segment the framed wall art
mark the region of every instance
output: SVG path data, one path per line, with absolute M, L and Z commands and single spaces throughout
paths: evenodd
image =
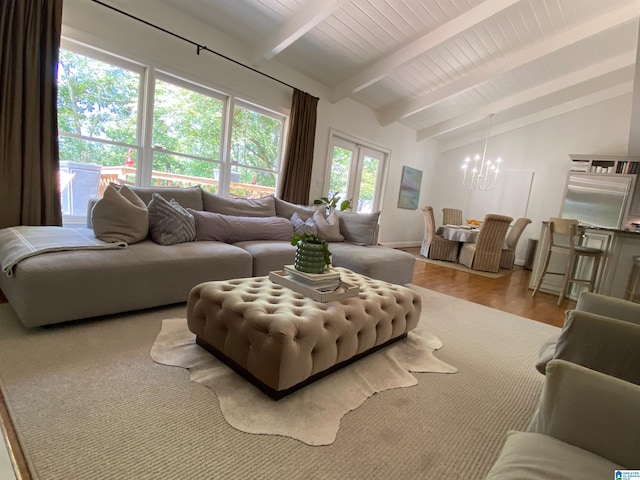
M 418 208 L 420 191 L 423 171 L 406 166 L 403 166 L 398 202 L 398 208 L 410 209 L 415 210 Z

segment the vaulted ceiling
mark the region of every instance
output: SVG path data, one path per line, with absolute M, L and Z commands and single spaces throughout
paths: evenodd
M 166 5 L 194 17 L 252 49 L 251 63 L 258 68 L 275 60 L 299 71 L 329 88 L 331 103 L 348 97 L 374 110 L 381 125 L 399 121 L 416 130 L 418 139 L 435 138 L 450 147 L 486 133 L 487 118 L 492 113 L 494 128 L 504 131 L 630 92 L 633 88 L 638 31 L 639 0 L 187 0 L 160 0 Z

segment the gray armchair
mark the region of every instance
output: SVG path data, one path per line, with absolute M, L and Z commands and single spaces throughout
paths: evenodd
M 583 292 L 578 299 L 575 309 L 567 312 L 564 325 L 559 337 L 551 339 L 543 345 L 536 367 L 541 373 L 545 372 L 546 364 L 552 359 L 562 359 L 640 385 L 640 304 L 621 299 L 588 292 Z
M 506 441 L 499 457 L 488 474 L 487 480 L 525 479 L 530 480 L 561 480 L 614 478 L 614 470 L 639 468 L 640 458 L 640 386 L 563 360 L 552 360 L 547 367 L 545 382 L 539 404 L 526 432 L 508 432 Z

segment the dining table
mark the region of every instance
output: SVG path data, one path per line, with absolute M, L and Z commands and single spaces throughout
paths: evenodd
M 446 239 L 463 243 L 475 243 L 477 239 L 480 229 L 478 228 L 465 225 L 446 225 L 439 227 L 436 233 Z

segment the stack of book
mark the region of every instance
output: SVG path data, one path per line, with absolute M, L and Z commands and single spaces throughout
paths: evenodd
M 319 302 L 328 302 L 345 298 L 357 296 L 360 288 L 356 285 L 341 281 L 339 272 L 334 270 L 321 274 L 311 274 L 298 271 L 291 265 L 285 265 L 283 270 L 269 272 L 269 279 L 273 282 L 286 287 Z
M 284 268 L 290 279 L 321 292 L 327 292 L 336 290 L 340 285 L 340 275 L 338 271 L 333 270 L 320 274 L 315 274 L 303 272 L 295 269 L 293 265 L 285 265 Z

